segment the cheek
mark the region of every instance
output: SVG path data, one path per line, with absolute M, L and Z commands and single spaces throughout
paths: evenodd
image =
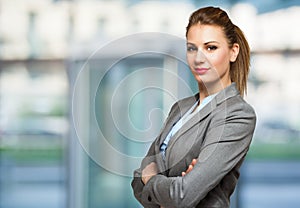
M 186 57 L 187 61 L 187 63 L 191 68 L 193 66 L 194 60 L 193 56 L 191 55 L 187 55 Z
M 217 68 L 224 66 L 228 66 L 230 62 L 229 61 L 228 53 L 222 52 L 215 54 L 212 56 L 211 56 L 209 60 L 212 65 Z

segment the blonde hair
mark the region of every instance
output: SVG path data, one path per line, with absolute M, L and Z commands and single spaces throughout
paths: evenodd
M 211 25 L 215 25 L 221 27 L 227 39 L 230 49 L 236 42 L 239 46 L 239 53 L 237 57 L 235 62 L 230 62 L 230 77 L 232 81 L 236 83 L 237 87 L 242 97 L 246 93 L 247 89 L 247 81 L 249 72 L 250 64 L 250 48 L 247 40 L 244 34 L 240 28 L 232 23 L 226 12 L 219 8 L 213 7 L 204 7 L 206 8 L 201 8 L 192 13 L 191 17 L 190 15 L 188 26 L 186 28 L 186 37 L 190 28 L 190 27 L 196 24 Z

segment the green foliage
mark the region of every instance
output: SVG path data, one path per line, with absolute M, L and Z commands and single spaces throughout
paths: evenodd
M 5 148 L 1 147 L 0 150 L 1 157 L 6 160 L 12 161 L 15 163 L 20 164 L 24 164 L 28 163 L 33 164 L 44 163 L 42 164 L 49 163 L 57 163 L 62 161 L 63 159 L 63 150 L 61 147 L 53 148 L 55 147 L 48 148 L 44 148 L 40 149 L 36 148 Z
M 286 144 L 278 143 L 274 144 L 262 143 L 256 143 L 252 145 L 251 145 L 247 158 L 252 159 L 287 159 L 296 160 L 300 159 L 300 143 L 284 143 Z

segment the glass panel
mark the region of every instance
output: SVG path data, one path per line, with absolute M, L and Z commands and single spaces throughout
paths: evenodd
M 82 191 L 87 194 L 80 194 L 84 205 L 88 207 L 140 207 L 134 197 L 130 184 L 133 172 L 138 167 L 150 144 L 156 137 L 173 103 L 179 98 L 185 97 L 196 92 L 197 88 L 195 84 L 188 85 L 194 79 L 185 64 L 171 57 L 148 53 L 150 54 L 135 55 L 121 60 L 107 70 L 109 60 L 95 58 L 87 63 L 81 62 L 74 62 L 69 69 L 72 82 L 73 100 L 72 105 L 74 110 L 72 115 L 75 125 L 76 136 L 85 151 L 82 157 L 87 165 L 86 173 L 83 179 L 83 187 L 75 191 Z M 129 157 L 120 159 L 116 152 Z M 104 142 L 115 151 L 105 149 Z M 138 162 L 132 161 L 134 157 L 138 158 Z M 180 77 L 175 73 L 180 69 Z M 88 154 L 90 158 L 86 159 Z

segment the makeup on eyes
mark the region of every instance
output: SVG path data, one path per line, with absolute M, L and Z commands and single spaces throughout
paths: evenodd
M 207 41 L 209 42 L 205 42 L 203 45 L 205 49 L 205 50 L 209 51 L 213 51 L 217 49 L 218 49 L 218 42 L 216 41 Z M 194 44 L 189 42 L 187 44 L 187 52 L 196 52 L 198 51 L 198 47 Z

